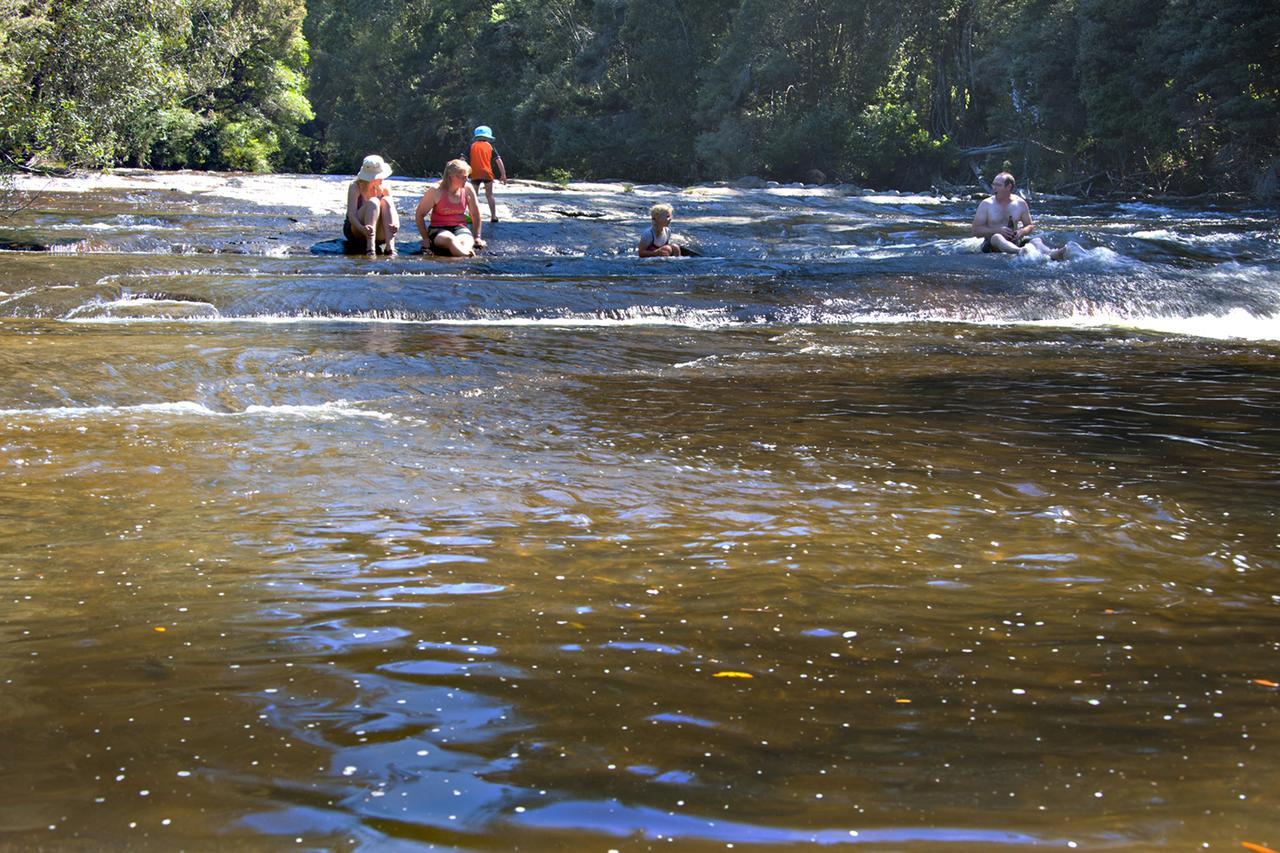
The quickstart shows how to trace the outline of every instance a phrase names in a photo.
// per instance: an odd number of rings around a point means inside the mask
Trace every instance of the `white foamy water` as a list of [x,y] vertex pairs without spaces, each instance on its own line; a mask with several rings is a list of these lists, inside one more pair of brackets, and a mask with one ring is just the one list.
[[[623,317],[579,316],[547,317],[486,317],[422,318],[368,315],[303,316],[283,315],[240,317],[212,316],[101,316],[67,319],[69,323],[113,325],[173,323],[186,324],[300,326],[317,325],[459,327],[492,328],[599,329],[638,327],[661,327],[706,330],[722,328],[745,328],[781,324],[823,326],[897,325],[945,323],[966,325],[1087,329],[1125,329],[1221,340],[1280,341],[1280,318],[1254,315],[1239,308],[1222,315],[1166,316],[1128,314],[1108,309],[1077,311],[1058,318],[1026,319],[984,316],[979,312],[963,316],[934,310],[908,313],[831,309],[824,310],[794,309],[784,317],[735,317],[721,311],[643,312]],[[257,413],[252,406],[244,413]]]
[[842,307],[843,300],[827,300],[822,311],[814,315],[815,325],[905,325],[933,323],[999,327],[1022,327],[1108,330],[1119,329],[1219,340],[1280,341],[1280,316],[1265,315],[1259,316],[1240,308],[1219,314],[1204,314],[1188,316],[1132,314],[1109,308],[1077,308],[1062,317],[1023,319],[985,315],[979,310],[964,316],[935,311],[905,312],[860,311],[856,306]]
[[1075,314],[1060,318],[1029,320],[1018,320],[950,317],[941,315],[874,313],[845,315],[843,321],[852,325],[906,325],[924,323],[940,323],[982,326],[1055,328],[1108,330],[1117,329],[1219,340],[1280,341],[1280,317],[1254,317],[1241,309],[1225,315],[1204,315],[1187,317],[1159,316],[1128,316],[1108,311]]
[[[314,214],[329,214],[340,217],[345,207],[347,184],[353,179],[349,176],[271,174],[267,175],[245,174],[241,175],[187,171],[183,170],[163,173],[138,170],[122,169],[107,173],[88,173],[65,177],[18,176],[15,184],[20,191],[38,193],[81,193],[105,190],[138,191],[159,191],[166,190],[224,198],[269,207],[303,208]],[[395,195],[418,198],[425,188],[423,180],[396,176],[385,182]]]
[[1117,312],[1104,310],[1093,312],[1073,314],[1067,317],[1030,321],[1019,325],[1089,329],[1094,328],[1114,328],[1220,340],[1280,341],[1280,316],[1256,316],[1242,309],[1234,309],[1222,315],[1160,316],[1127,315]]
[[1159,218],[1179,218],[1186,215],[1170,207],[1140,202],[1120,203],[1116,209],[1128,214]]
[[138,220],[132,217],[117,217],[111,220],[95,222],[75,223],[62,223],[34,226],[28,226],[20,230],[95,232],[141,231],[167,231],[182,230],[182,225],[151,220]]
[[1153,230],[1142,230],[1134,232],[1130,235],[1135,238],[1168,241],[1191,245],[1236,243],[1256,239],[1250,235],[1235,233],[1219,233],[1191,234],[1181,233],[1165,229],[1155,229]]
[[[86,325],[117,325],[163,323],[236,325],[389,325],[482,327],[603,328],[645,326],[661,326],[700,329],[755,325],[759,322],[743,322],[721,309],[674,309],[661,306],[640,306],[626,309],[611,316],[581,314],[560,316],[426,317],[403,316],[390,312],[359,312],[348,314],[283,314],[232,316],[216,314],[173,315],[159,314],[125,315],[106,313],[62,317],[62,322]],[[202,306],[206,303],[140,299],[120,301],[123,306],[133,305],[178,306],[185,305]]]
[[[1048,255],[1032,249],[1015,256],[1002,258],[994,253],[983,253],[981,249],[983,240],[975,236],[958,239],[940,240],[923,246],[914,245],[875,247],[875,251],[910,248],[916,251],[926,248],[944,255],[986,254],[995,256],[994,260],[982,260],[981,263],[997,263],[1002,262],[1024,266],[1034,266],[1048,264],[1065,272],[1086,270],[1093,271],[1122,270],[1143,266],[1142,262],[1134,258],[1130,258],[1103,246],[1086,249],[1074,241],[1067,243],[1067,257],[1061,261],[1053,261]],[[1051,238],[1045,241],[1053,247]]]
[[[96,229],[91,245],[70,253],[168,254],[170,244],[132,232],[183,221],[193,245],[211,256],[191,271],[200,281],[175,286],[192,298],[132,297],[115,288],[141,290],[187,272],[162,269],[136,274],[111,272],[82,297],[0,296],[16,313],[88,324],[383,325],[560,328],[668,327],[698,329],[915,322],[1020,324],[1031,313],[1039,323],[1069,326],[1128,327],[1218,339],[1272,340],[1277,275],[1268,264],[1275,244],[1274,227],[1237,233],[1227,226],[1246,222],[1225,213],[1146,204],[1073,206],[1068,199],[1044,200],[1041,221],[1052,221],[1057,206],[1072,223],[1069,236],[1044,235],[1051,246],[1071,237],[1068,259],[1058,263],[1033,250],[1013,258],[980,254],[981,239],[966,236],[973,205],[965,199],[798,184],[756,188],[581,182],[562,187],[518,181],[497,191],[504,222],[488,233],[497,251],[457,264],[406,256],[388,264],[343,258],[333,243],[349,176],[243,175],[125,171],[67,179],[18,179],[43,189],[120,195],[131,207],[146,203],[145,191],[164,191],[165,219],[131,212],[83,226]],[[652,200],[675,204],[677,227],[705,256],[693,261],[640,260],[633,251]],[[1166,246],[1141,245],[1139,239],[1224,247],[1252,238],[1262,247],[1248,265],[1195,258],[1174,266]],[[388,181],[403,213],[432,180],[395,175]],[[279,216],[243,216],[204,199],[248,201]],[[848,294],[848,304],[812,308],[814,293]],[[232,253],[259,258],[250,270],[224,258]],[[416,237],[410,220],[402,222],[402,241]],[[246,228],[242,239],[227,240],[237,222]],[[75,220],[73,204],[54,228]]]
[[433,325],[450,326],[502,327],[579,328],[618,328],[644,326],[680,327],[695,329],[711,329],[753,324],[736,317],[727,309],[702,309],[656,305],[636,305],[610,311],[607,315],[587,313],[567,313],[557,316],[509,316],[437,318],[425,321]]
[[89,303],[72,309],[62,319],[67,322],[99,322],[144,320],[195,319],[212,319],[219,316],[217,309],[211,303],[192,299],[176,299],[152,297],[137,297],[127,296],[116,300]]
[[52,420],[69,419],[121,419],[142,416],[192,417],[205,418],[237,418],[251,416],[327,421],[349,418],[357,418],[390,421],[396,416],[384,412],[358,408],[345,401],[335,401],[321,404],[303,405],[251,405],[240,411],[217,411],[193,400],[180,402],[141,404],[118,406],[53,407],[31,409],[0,409],[0,417],[20,419]]
[[871,194],[867,195],[855,196],[856,200],[871,204],[884,205],[927,205],[931,206],[945,204],[948,200],[937,196],[927,195]]

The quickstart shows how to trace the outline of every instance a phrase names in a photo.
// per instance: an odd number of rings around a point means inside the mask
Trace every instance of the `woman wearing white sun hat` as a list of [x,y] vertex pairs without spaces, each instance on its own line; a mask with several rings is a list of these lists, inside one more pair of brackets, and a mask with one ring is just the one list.
[[385,246],[386,254],[396,256],[395,239],[400,225],[394,199],[382,181],[393,172],[390,167],[380,155],[368,155],[363,161],[361,169],[349,186],[346,215],[343,226],[343,235],[348,244],[348,251],[363,248],[368,256],[375,256],[379,245]]

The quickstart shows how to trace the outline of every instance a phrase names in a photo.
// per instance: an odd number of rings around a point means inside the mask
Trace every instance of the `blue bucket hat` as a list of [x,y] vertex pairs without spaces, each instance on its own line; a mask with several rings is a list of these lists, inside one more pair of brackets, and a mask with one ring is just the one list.
[[482,138],[490,140],[495,139],[489,126],[482,125],[475,128],[473,135],[476,138]]

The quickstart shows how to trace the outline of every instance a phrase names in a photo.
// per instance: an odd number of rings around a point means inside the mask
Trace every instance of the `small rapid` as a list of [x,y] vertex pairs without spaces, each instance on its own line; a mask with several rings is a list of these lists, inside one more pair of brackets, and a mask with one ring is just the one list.
[[[492,248],[477,260],[456,261],[418,255],[411,210],[426,182],[393,180],[402,219],[401,258],[372,260],[342,256],[338,230],[343,179],[282,176],[227,178],[125,172],[115,178],[28,185],[42,201],[0,228],[0,244],[73,256],[47,279],[48,263],[26,258],[9,262],[10,271],[30,266],[35,277],[28,287],[5,284],[0,300],[3,316],[55,318],[79,322],[352,320],[374,322],[602,325],[643,323],[706,326],[941,322],[1120,327],[1220,338],[1280,340],[1280,230],[1274,217],[1258,209],[1187,209],[1143,203],[1100,204],[1054,198],[1034,201],[1041,232],[1053,243],[1071,245],[1068,261],[1056,263],[1035,254],[1016,258],[983,256],[967,229],[974,203],[966,199],[793,186],[764,189],[635,187],[620,184],[548,185],[518,184],[499,188],[503,221],[489,227]],[[647,220],[647,205],[661,198],[676,203],[677,229],[702,255],[677,261],[637,259],[633,243]],[[78,273],[106,263],[130,271],[94,277]]]

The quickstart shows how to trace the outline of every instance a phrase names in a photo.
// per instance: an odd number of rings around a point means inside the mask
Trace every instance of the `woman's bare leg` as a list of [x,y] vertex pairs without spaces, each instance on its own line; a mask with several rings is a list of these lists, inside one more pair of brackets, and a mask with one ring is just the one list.
[[474,255],[474,243],[471,235],[467,233],[455,234],[446,231],[438,234],[433,241],[434,245],[447,251],[455,257],[464,257]]
[[372,256],[376,254],[377,231],[377,225],[382,205],[381,200],[375,198],[366,202],[358,211],[358,218],[367,230],[367,245],[366,254]]
[[389,255],[393,256],[397,254],[394,241],[398,230],[398,226],[392,205],[385,199],[379,199],[379,212],[376,231],[377,241],[385,244]]

